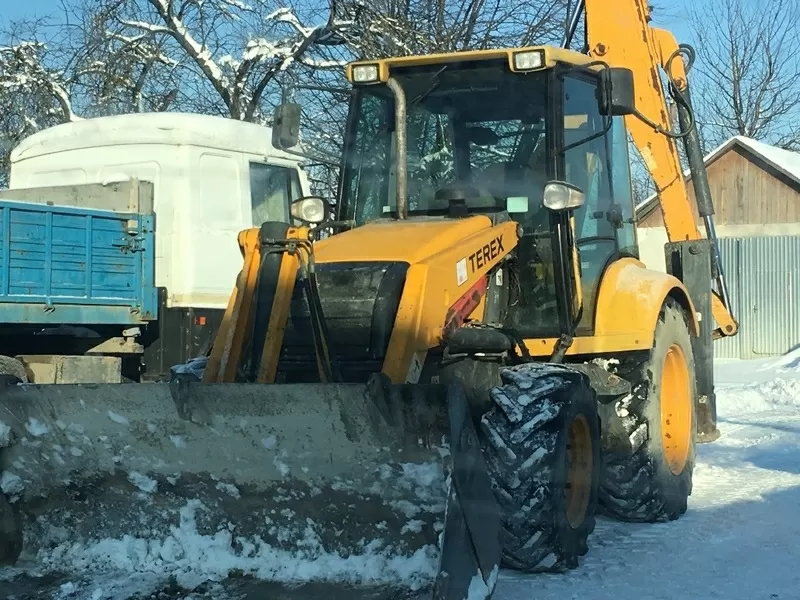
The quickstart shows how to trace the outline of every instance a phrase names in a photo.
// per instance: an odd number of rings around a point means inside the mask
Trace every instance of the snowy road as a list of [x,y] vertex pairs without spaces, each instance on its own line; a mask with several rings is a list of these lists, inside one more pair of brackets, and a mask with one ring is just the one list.
[[[601,519],[590,541],[590,550],[578,569],[566,575],[529,577],[503,571],[493,598],[497,600],[567,600],[572,599],[615,600],[623,598],[674,599],[685,598],[743,600],[800,599],[800,520],[796,517],[800,504],[800,352],[775,361],[720,362],[717,375],[721,438],[713,444],[699,446],[694,489],[686,516],[674,523],[638,526]],[[42,595],[17,589],[12,597],[61,600],[122,600],[130,597],[149,598],[147,580],[133,574],[127,582],[119,580],[73,581],[60,590],[64,593]],[[177,587],[169,594],[150,596],[154,598],[217,598],[263,598],[291,600],[292,596],[274,595],[268,584],[261,584],[251,593],[223,593],[214,586],[187,596]],[[149,574],[149,589],[164,589],[162,577]],[[3,576],[0,568],[0,598],[5,599]],[[318,597],[335,600],[329,593]]]

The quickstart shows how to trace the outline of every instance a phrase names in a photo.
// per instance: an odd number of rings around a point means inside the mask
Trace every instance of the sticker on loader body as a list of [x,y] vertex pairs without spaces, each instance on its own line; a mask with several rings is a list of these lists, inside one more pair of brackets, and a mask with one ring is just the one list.
[[406,383],[411,383],[413,384],[418,382],[421,374],[423,365],[421,361],[417,352],[414,352],[412,356],[411,362],[407,376]]
[[468,278],[467,265],[467,261],[465,257],[456,263],[456,269],[457,285],[460,286],[466,282]]

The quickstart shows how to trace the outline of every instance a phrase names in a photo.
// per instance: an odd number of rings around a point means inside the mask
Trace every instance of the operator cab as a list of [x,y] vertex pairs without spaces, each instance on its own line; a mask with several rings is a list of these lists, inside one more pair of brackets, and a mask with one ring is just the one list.
[[439,57],[407,57],[348,66],[348,76],[353,85],[339,184],[337,219],[356,227],[385,219],[421,220],[463,218],[483,213],[495,221],[513,219],[521,225],[522,236],[515,251],[521,298],[508,313],[509,324],[525,338],[557,336],[576,327],[593,328],[594,299],[604,267],[622,254],[637,256],[624,115],[632,110],[632,84],[623,69],[598,68],[584,55],[555,48],[524,49],[457,53]]

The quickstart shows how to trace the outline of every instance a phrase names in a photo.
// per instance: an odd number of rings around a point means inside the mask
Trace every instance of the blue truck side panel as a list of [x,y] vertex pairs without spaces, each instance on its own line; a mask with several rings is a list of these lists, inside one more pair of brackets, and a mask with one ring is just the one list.
[[[142,324],[157,318],[157,293],[154,280],[154,216],[90,209],[57,206],[0,200],[0,322],[8,324],[108,324],[131,325]],[[135,225],[129,233],[129,222]]]

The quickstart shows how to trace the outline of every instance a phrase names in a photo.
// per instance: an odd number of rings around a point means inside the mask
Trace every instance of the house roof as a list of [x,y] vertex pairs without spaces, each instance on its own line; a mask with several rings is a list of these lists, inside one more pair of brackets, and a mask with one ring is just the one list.
[[[782,149],[745,136],[734,136],[715,148],[704,157],[704,162],[707,166],[725,153],[737,146],[756,156],[784,175],[800,185],[800,153]],[[636,213],[647,211],[657,198],[657,194],[653,194],[636,206]],[[688,169],[684,171],[684,176],[688,177],[690,173]]]

